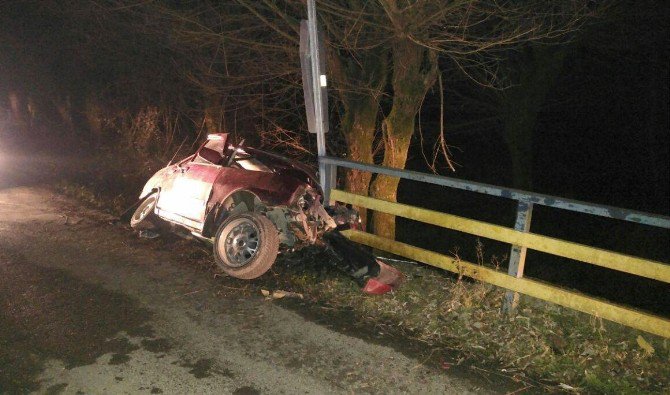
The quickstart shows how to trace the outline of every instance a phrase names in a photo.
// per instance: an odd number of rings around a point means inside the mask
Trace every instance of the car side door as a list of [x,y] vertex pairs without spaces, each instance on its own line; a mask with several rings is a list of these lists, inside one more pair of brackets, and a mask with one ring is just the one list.
[[194,229],[201,230],[205,219],[207,205],[213,186],[223,167],[221,163],[223,158],[221,153],[209,147],[207,143],[190,159],[173,166],[170,186],[162,190],[160,196],[157,207],[158,215],[169,220],[182,224]]
[[[175,190],[178,203],[175,207],[175,213],[192,224],[189,226],[201,229],[201,225],[204,221],[207,202],[211,192],[213,184],[220,172],[222,167],[219,165],[191,162],[186,164],[180,169],[180,173],[175,180]],[[193,226],[194,221],[198,226]]]

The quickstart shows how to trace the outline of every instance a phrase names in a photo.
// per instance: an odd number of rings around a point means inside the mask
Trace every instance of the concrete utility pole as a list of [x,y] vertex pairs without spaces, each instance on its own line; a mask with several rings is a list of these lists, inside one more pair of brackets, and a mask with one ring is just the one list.
[[[323,102],[321,93],[321,89],[327,85],[326,76],[322,74],[320,57],[319,48],[317,22],[315,0],[307,0],[308,16],[309,43],[311,63],[312,89],[314,108],[315,130],[317,137],[317,152],[319,158],[326,157],[326,148],[325,139]],[[320,159],[319,166],[320,183],[324,190],[328,190],[332,187],[328,183],[329,180],[326,173],[326,166]]]

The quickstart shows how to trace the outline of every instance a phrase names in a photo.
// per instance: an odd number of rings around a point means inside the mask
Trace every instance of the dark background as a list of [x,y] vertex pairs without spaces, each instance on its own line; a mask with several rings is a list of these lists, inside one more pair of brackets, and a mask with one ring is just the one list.
[[[669,57],[668,4],[643,2],[630,8],[624,21],[597,25],[569,46],[561,72],[538,116],[533,145],[533,191],[573,199],[665,215],[670,212],[670,190]],[[531,232],[665,262],[670,261],[670,239],[667,230],[538,206],[534,206]],[[657,312],[666,316],[670,315],[670,286],[653,280],[646,280],[529,250],[525,272],[527,276],[541,279]],[[455,159],[460,165],[453,177],[513,187],[509,157],[497,123],[488,121],[474,124],[447,134]],[[516,202],[402,180],[398,200],[506,226],[514,225]],[[457,252],[461,258],[476,261],[476,238],[434,227],[428,233],[418,230],[427,227],[400,218],[398,237],[413,244],[444,252]],[[484,119],[491,115],[476,108],[447,112],[447,128],[461,120]],[[482,239],[487,260],[510,254],[508,245]],[[428,172],[417,143],[407,168]],[[425,120],[438,111],[439,98],[435,94],[421,114]],[[437,128],[436,122],[424,129]]]

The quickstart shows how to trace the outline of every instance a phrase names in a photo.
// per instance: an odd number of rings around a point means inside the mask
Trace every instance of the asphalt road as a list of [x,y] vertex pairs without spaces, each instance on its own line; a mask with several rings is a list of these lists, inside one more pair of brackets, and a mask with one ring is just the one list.
[[26,168],[14,163],[14,169],[6,164],[0,167],[0,393],[192,393],[242,394],[311,393],[448,393],[491,392],[476,382],[426,367],[420,360],[391,348],[335,331],[275,302],[265,300],[261,295],[239,293],[233,289],[222,292],[221,282],[210,271],[187,264],[186,259],[173,251],[157,249],[150,241],[137,239],[127,228],[114,224],[106,214],[80,208],[78,204],[47,189],[7,179]]

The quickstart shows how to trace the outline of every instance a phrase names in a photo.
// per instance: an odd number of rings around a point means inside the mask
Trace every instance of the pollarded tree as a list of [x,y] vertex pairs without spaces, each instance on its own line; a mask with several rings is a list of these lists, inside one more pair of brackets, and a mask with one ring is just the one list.
[[[361,54],[373,50],[388,53],[388,88],[383,93],[389,95],[391,103],[390,110],[382,115],[381,128],[383,132],[384,151],[382,165],[404,169],[412,136],[415,132],[416,117],[427,92],[435,84],[439,72],[439,58],[446,58],[452,66],[448,71],[459,71],[469,75],[489,75],[481,83],[490,84],[495,77],[495,67],[501,51],[530,42],[551,39],[569,34],[579,28],[590,12],[585,1],[556,2],[544,1],[506,2],[488,1],[414,1],[380,0],[376,2],[346,1],[342,2],[324,0],[319,3],[323,10],[321,17],[332,38],[331,47],[338,47],[337,36],[346,37],[371,31],[377,32],[378,44],[369,48],[347,44],[348,53],[340,54],[340,59],[355,59],[362,69],[372,72],[379,67],[375,62],[364,63]],[[395,202],[399,180],[394,177],[377,176],[371,184],[370,196]],[[375,233],[392,239],[395,235],[395,222],[392,216],[376,212],[373,222]],[[335,35],[333,26],[348,26],[346,31]],[[360,141],[351,140],[348,145],[356,144],[357,148],[368,147]],[[359,25],[355,30],[346,24],[333,21],[349,20],[351,25]],[[376,99],[380,91],[368,90]],[[363,134],[369,140],[372,133]],[[363,159],[372,155],[360,155]]]

